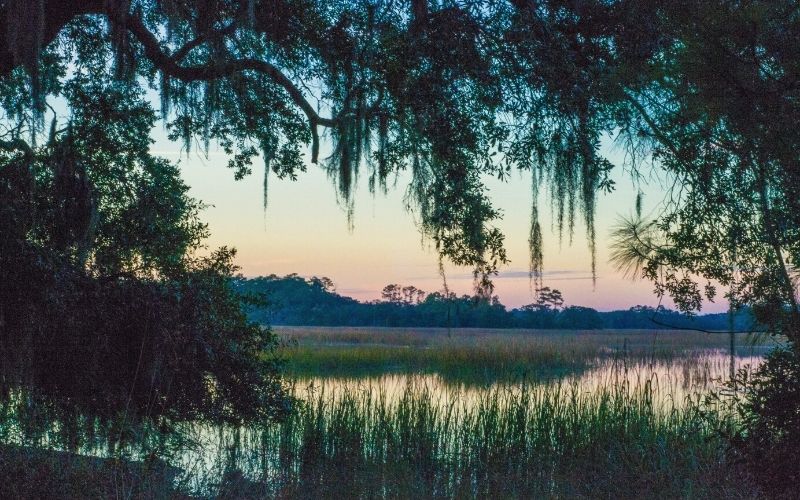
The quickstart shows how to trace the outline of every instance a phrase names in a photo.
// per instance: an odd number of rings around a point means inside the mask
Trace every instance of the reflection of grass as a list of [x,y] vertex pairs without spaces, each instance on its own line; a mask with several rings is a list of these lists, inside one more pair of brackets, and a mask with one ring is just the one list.
[[[476,382],[526,377],[537,378],[557,376],[583,370],[598,358],[620,356],[632,359],[667,359],[700,349],[725,349],[728,343],[727,335],[692,332],[658,331],[570,331],[455,329],[448,334],[446,329],[355,328],[331,328],[279,327],[275,331],[288,342],[284,349],[288,371],[293,374],[308,376],[370,376],[385,373],[438,373],[447,379]],[[746,340],[743,334],[738,340],[739,345],[744,345]]]
[[[324,387],[307,396],[306,403],[284,424],[233,439],[253,445],[254,449],[233,466],[250,472],[251,476],[227,487],[260,496],[298,498],[332,497],[351,498],[684,498],[740,498],[752,493],[743,479],[724,459],[724,440],[691,408],[661,412],[651,403],[660,397],[652,386],[605,386],[586,394],[576,387],[553,385],[524,386],[515,390],[495,389],[482,391],[477,401],[455,395],[447,403],[437,399],[442,396],[424,386],[410,384],[398,401],[366,389],[331,393]],[[721,423],[727,416],[710,408],[710,417]],[[259,457],[256,464],[245,457]]]

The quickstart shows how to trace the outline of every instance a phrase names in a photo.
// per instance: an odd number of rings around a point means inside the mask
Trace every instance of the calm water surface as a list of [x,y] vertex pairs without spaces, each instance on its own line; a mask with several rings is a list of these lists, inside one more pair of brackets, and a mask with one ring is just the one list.
[[[302,399],[314,399],[320,395],[325,398],[336,399],[350,393],[362,393],[384,398],[390,404],[399,400],[407,390],[428,390],[441,405],[468,405],[476,403],[488,393],[498,390],[515,392],[521,390],[524,384],[528,389],[549,385],[559,385],[563,388],[576,388],[579,393],[589,394],[602,388],[626,386],[629,390],[638,390],[648,383],[658,403],[666,406],[681,405],[687,397],[705,394],[710,390],[718,388],[729,378],[731,359],[728,353],[713,350],[695,352],[670,360],[641,360],[607,359],[596,360],[590,369],[580,374],[545,380],[533,380],[523,379],[513,382],[504,381],[480,386],[469,384],[456,384],[435,374],[390,374],[374,377],[321,377],[299,378],[294,381],[295,394]],[[734,369],[756,369],[762,361],[762,355],[756,351],[735,357]]]
[[[295,396],[308,401],[323,401],[332,403],[355,394],[371,401],[381,400],[389,408],[397,404],[409,390],[417,394],[426,390],[435,404],[456,409],[456,413],[468,411],[493,394],[507,394],[513,396],[523,390],[531,391],[561,389],[571,397],[588,397],[602,390],[617,388],[632,392],[648,390],[652,397],[653,407],[663,412],[681,407],[714,389],[720,389],[729,376],[731,359],[727,353],[720,351],[695,351],[669,361],[609,359],[597,360],[590,369],[582,373],[561,378],[541,381],[520,380],[516,382],[499,382],[482,386],[454,384],[435,374],[390,374],[368,378],[322,377],[294,379]],[[172,462],[192,475],[207,478],[218,473],[226,452],[233,446],[230,430],[226,431],[216,428],[203,427],[196,430],[201,446]],[[270,445],[263,441],[263,433],[247,429],[241,429],[236,433],[235,444],[241,454],[250,455],[249,463],[265,468],[265,461],[259,458]],[[745,356],[736,356],[734,369],[755,369],[762,361],[761,353],[750,350]],[[535,397],[529,400],[534,404],[539,400]],[[248,471],[256,475],[258,471]]]

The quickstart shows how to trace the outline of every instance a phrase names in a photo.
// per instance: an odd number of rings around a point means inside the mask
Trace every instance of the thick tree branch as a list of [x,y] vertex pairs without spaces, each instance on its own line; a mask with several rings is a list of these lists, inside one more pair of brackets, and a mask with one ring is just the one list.
[[289,95],[293,103],[303,111],[309,121],[312,135],[312,162],[317,163],[319,147],[318,126],[335,127],[338,123],[338,118],[328,118],[320,116],[298,87],[275,66],[268,62],[263,60],[249,58],[236,59],[215,64],[204,65],[182,66],[172,57],[162,50],[158,40],[143,23],[139,15],[130,15],[123,20],[115,19],[114,22],[124,22],[125,27],[134,35],[144,48],[146,57],[160,70],[168,76],[185,82],[206,81],[223,78],[244,71],[254,71],[267,76],[284,89]]
[[188,42],[173,54],[171,55],[171,59],[176,63],[178,63],[184,59],[193,49],[198,47],[204,43],[223,37],[234,32],[237,27],[237,21],[233,21],[226,26],[226,27],[203,34]]
[[[213,39],[229,34],[236,29],[237,25],[235,21],[221,29],[201,35],[189,42],[172,54],[165,52],[156,36],[146,27],[138,15],[121,15],[108,8],[106,0],[44,0],[45,25],[43,29],[42,48],[52,42],[67,23],[76,17],[87,14],[107,15],[111,21],[129,30],[144,48],[146,57],[161,71],[168,76],[185,82],[214,80],[227,77],[243,71],[253,71],[267,76],[286,91],[294,104],[300,108],[308,119],[312,138],[312,162],[318,162],[319,144],[318,126],[333,127],[338,126],[339,118],[321,117],[299,88],[274,65],[266,61],[250,58],[236,59],[213,64],[186,66],[179,64],[193,49]],[[7,75],[22,63],[15,58],[8,40],[8,23],[0,22],[0,76]],[[1,5],[0,10],[0,20],[9,18],[8,5]]]

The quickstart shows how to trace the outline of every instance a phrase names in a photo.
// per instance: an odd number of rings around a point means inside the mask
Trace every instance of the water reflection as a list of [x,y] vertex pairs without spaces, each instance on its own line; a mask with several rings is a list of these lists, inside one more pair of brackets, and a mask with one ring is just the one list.
[[[458,425],[479,415],[495,415],[489,407],[494,404],[502,410],[511,405],[523,404],[531,408],[554,402],[553,394],[560,391],[562,403],[572,408],[572,397],[585,409],[594,395],[616,391],[633,395],[625,400],[637,405],[637,394],[647,394],[648,404],[660,415],[685,406],[687,402],[720,387],[729,375],[730,361],[728,353],[720,350],[690,351],[670,359],[614,356],[594,359],[588,370],[548,379],[532,379],[502,380],[482,385],[468,384],[434,374],[388,374],[370,377],[319,377],[297,378],[292,381],[294,394],[308,404],[326,406],[314,415],[325,414],[330,422],[352,422],[356,431],[380,428],[382,420],[399,421],[398,410],[410,395],[425,395],[421,400],[440,408],[431,413],[435,418],[428,422],[440,435],[458,432]],[[171,465],[182,470],[179,480],[182,490],[211,494],[231,473],[240,474],[240,483],[267,485],[285,482],[281,474],[291,476],[301,468],[303,450],[315,447],[316,424],[299,417],[292,425],[274,425],[267,429],[245,428],[224,428],[196,423],[189,424],[181,429],[181,446],[169,446],[176,452],[166,454],[162,445],[158,454]],[[735,369],[756,369],[762,362],[762,352],[751,350],[746,355],[735,357]],[[80,449],[81,453],[106,457],[110,450],[91,445]],[[22,441],[14,438],[13,428],[6,428],[5,442]],[[362,437],[365,447],[370,447],[375,435]],[[341,418],[332,413],[351,410],[351,417]],[[132,452],[127,456],[140,461],[145,454]],[[321,435],[327,433],[337,436],[334,428],[320,430]],[[383,437],[375,441],[380,443],[389,438]],[[45,439],[38,445],[49,446]]]
[[[536,406],[555,402],[553,394],[560,393],[561,404],[574,400],[577,407],[586,408],[597,395],[618,391],[624,400],[636,405],[646,400],[654,412],[665,415],[686,406],[689,401],[720,387],[729,375],[730,358],[724,351],[696,351],[671,360],[611,358],[596,359],[589,371],[556,379],[504,381],[479,386],[453,382],[436,374],[390,374],[367,378],[319,377],[294,380],[294,394],[312,405],[321,405],[316,415],[325,415],[328,422],[344,420],[334,413],[352,410],[356,423],[360,419],[397,418],[398,408],[408,409],[409,396],[424,395],[420,400],[438,407],[430,413],[447,422],[441,432],[454,432],[464,419],[472,419],[477,414],[491,414],[491,404],[503,410],[508,405],[519,405],[521,401],[536,411]],[[288,462],[290,471],[303,461],[294,454],[316,438],[313,434],[316,424],[312,422],[297,423],[293,426],[277,426],[266,431],[254,429],[224,429],[200,426],[194,428],[196,446],[177,457],[173,464],[183,469],[190,489],[202,490],[225,475],[227,464],[236,463],[236,473],[245,478],[258,478],[261,483],[280,483],[283,479],[271,476],[286,473]],[[735,369],[755,369],[763,360],[759,354],[735,357]],[[320,430],[321,434],[337,432],[333,429]],[[372,424],[362,422],[366,430]]]
[[[687,398],[703,394],[714,388],[719,388],[729,377],[731,359],[727,353],[717,350],[709,350],[690,353],[670,360],[652,359],[601,358],[594,361],[590,369],[581,373],[543,380],[520,377],[514,381],[499,381],[480,386],[455,382],[436,374],[388,374],[370,377],[319,377],[297,378],[294,382],[294,393],[302,399],[313,400],[321,396],[332,399],[348,394],[361,392],[384,398],[389,404],[398,402],[408,390],[418,391],[425,390],[434,395],[434,399],[444,406],[478,403],[486,393],[498,390],[516,392],[524,386],[529,389],[539,386],[558,385],[577,389],[581,393],[591,393],[601,388],[617,387],[635,390],[649,383],[658,399],[657,403],[670,406],[683,404]],[[757,368],[764,358],[755,352],[735,358],[735,370]]]

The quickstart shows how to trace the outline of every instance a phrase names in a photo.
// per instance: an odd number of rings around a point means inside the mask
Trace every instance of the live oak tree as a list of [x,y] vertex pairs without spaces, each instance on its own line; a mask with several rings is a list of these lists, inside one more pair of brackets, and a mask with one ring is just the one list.
[[[536,170],[536,181],[551,180],[560,224],[572,231],[575,213],[583,213],[591,235],[595,191],[610,187],[607,175],[612,165],[598,155],[599,135],[614,122],[597,99],[593,71],[603,57],[617,57],[602,37],[618,38],[620,27],[585,21],[556,2],[538,7],[524,2],[487,4],[466,2],[437,6],[424,1],[374,3],[285,1],[37,2],[32,10],[27,4],[10,2],[2,5],[7,19],[0,71],[14,78],[17,87],[9,91],[9,119],[34,132],[41,126],[46,96],[57,95],[68,73],[104,68],[120,85],[154,87],[161,93],[161,111],[174,139],[220,144],[231,156],[230,165],[238,176],[249,174],[254,157],[260,153],[267,174],[293,178],[305,169],[302,153],[308,150],[312,164],[319,159],[320,133],[328,132],[334,151],[324,162],[346,204],[359,170],[367,167],[371,187],[379,191],[396,172],[412,171],[407,195],[426,233],[446,260],[474,267],[478,288],[491,293],[490,277],[506,259],[502,235],[492,224],[501,215],[491,205],[482,184],[486,176],[508,177],[512,168]],[[541,248],[541,230],[536,222],[530,234],[533,248]],[[539,63],[541,58],[577,62],[574,68]],[[637,14],[626,11],[612,14],[614,24]],[[541,271],[541,255],[533,251],[533,272]],[[635,41],[615,40],[622,50]],[[645,47],[639,58],[646,58],[653,49]]]
[[[633,153],[651,156],[683,185],[699,191],[711,186],[709,176],[729,171],[724,155],[758,156],[747,160],[764,171],[756,191],[773,192],[768,164],[778,161],[782,176],[790,174],[791,137],[778,139],[793,121],[793,3],[753,2],[743,5],[720,2],[574,2],[517,0],[506,2],[371,2],[271,0],[143,1],[105,0],[74,2],[3,2],[5,36],[0,38],[0,74],[5,74],[9,148],[42,128],[46,97],[62,94],[65,82],[81,74],[104,73],[121,86],[157,88],[161,95],[161,113],[175,139],[222,144],[238,177],[250,173],[254,157],[261,155],[266,171],[293,178],[306,168],[302,155],[307,145],[312,164],[319,161],[320,131],[328,131],[334,147],[332,156],[324,161],[346,203],[360,167],[368,168],[372,187],[385,189],[388,177],[401,170],[412,170],[409,198],[443,257],[475,267],[478,279],[492,274],[505,259],[501,235],[490,223],[499,216],[484,193],[481,179],[488,175],[506,177],[512,167],[533,170],[535,183],[546,182],[552,192],[559,226],[572,230],[576,213],[581,214],[592,237],[595,192],[614,189],[608,175],[613,165],[600,155],[599,142],[605,133],[619,135]],[[534,217],[531,233],[533,272],[541,269],[541,232]],[[775,254],[784,252],[774,230],[762,232]],[[676,199],[673,215],[687,206]],[[704,176],[692,162],[706,164]]]

